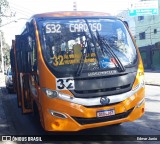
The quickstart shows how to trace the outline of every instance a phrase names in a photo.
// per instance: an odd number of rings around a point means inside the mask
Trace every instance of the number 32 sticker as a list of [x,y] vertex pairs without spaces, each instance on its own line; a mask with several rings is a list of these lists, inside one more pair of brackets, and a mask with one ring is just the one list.
[[66,89],[70,90],[74,90],[75,88],[75,86],[73,78],[56,78],[56,86],[57,90],[68,90]]

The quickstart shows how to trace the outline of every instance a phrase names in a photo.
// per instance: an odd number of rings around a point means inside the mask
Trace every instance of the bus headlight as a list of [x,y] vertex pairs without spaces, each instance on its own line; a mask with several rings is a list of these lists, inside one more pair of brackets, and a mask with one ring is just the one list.
[[146,86],[145,85],[145,83],[144,72],[139,72],[139,80],[142,87]]
[[73,98],[69,95],[61,92],[55,91],[45,88],[43,90],[47,96],[47,97],[52,98],[56,98],[56,97],[61,99],[66,100],[72,99]]
[[53,98],[58,97],[58,92],[57,91],[53,91],[49,89],[44,88],[43,90],[45,93],[49,98]]

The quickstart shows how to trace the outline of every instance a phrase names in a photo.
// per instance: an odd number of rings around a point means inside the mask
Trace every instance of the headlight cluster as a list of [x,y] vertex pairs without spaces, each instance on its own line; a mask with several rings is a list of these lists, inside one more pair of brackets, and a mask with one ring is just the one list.
[[140,83],[142,86],[143,88],[145,85],[145,83],[144,72],[139,72],[139,77]]
[[49,98],[53,98],[58,97],[58,92],[57,91],[53,91],[49,89],[44,88],[43,90],[45,93]]
[[54,91],[46,88],[43,88],[43,90],[48,97],[51,98],[56,98],[56,97],[61,99],[66,100],[72,99],[73,98],[69,95],[62,93],[58,91]]

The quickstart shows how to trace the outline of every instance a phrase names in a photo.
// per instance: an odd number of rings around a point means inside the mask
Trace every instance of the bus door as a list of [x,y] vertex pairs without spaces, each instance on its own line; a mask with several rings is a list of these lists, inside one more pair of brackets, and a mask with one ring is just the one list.
[[16,92],[16,88],[17,90],[16,85],[17,85],[16,82],[16,69],[15,56],[14,49],[15,51],[15,42],[16,41],[12,40],[12,46],[10,52],[10,57],[11,69],[12,73],[13,85],[14,92]]
[[21,67],[22,63],[21,65],[22,60],[21,62],[21,55],[20,57],[21,54],[19,40],[20,36],[18,35],[16,35],[15,45],[12,46],[14,46],[13,49],[14,47],[14,52],[15,66],[15,80],[16,78],[14,85],[16,85],[17,100],[18,106],[19,107],[21,107],[22,106],[21,99],[20,83],[20,77],[19,72],[21,71]]
[[20,102],[22,107],[22,113],[29,113],[33,111],[32,104],[32,99],[30,93],[29,81],[30,77],[31,69],[31,62],[28,49],[29,46],[28,41],[28,36],[26,35],[22,35],[16,40],[17,58],[18,67],[17,65],[18,84],[18,88],[19,92],[17,93],[18,95],[18,102]]

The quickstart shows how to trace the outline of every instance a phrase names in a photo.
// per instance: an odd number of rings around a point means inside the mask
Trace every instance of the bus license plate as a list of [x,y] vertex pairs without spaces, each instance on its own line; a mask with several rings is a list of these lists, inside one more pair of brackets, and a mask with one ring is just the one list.
[[110,110],[105,110],[97,111],[97,117],[104,117],[108,116],[115,115],[115,110],[113,109],[108,109]]

